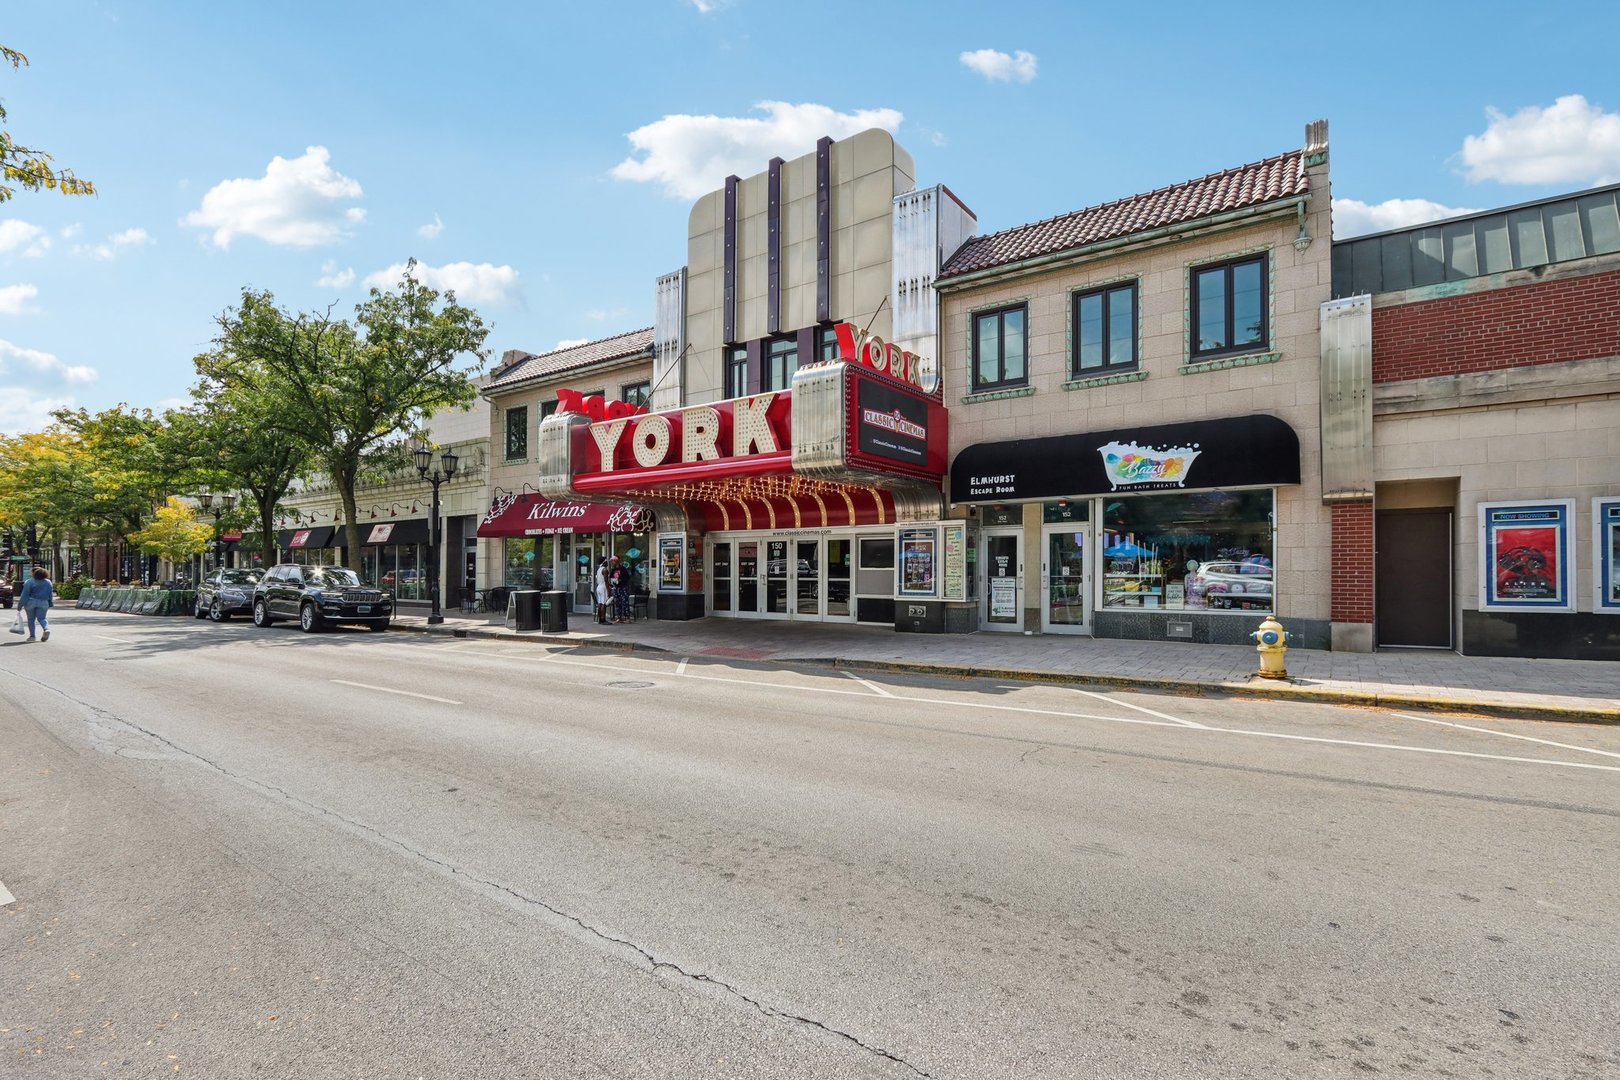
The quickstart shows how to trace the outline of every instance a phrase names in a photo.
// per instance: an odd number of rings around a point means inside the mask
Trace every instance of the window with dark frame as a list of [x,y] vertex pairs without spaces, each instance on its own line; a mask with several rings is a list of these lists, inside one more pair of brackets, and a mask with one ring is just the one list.
[[979,392],[1026,385],[1028,380],[1027,361],[1027,310],[1024,304],[999,310],[977,313],[974,317],[973,362],[973,390]]
[[559,402],[556,398],[541,403],[540,410],[540,421],[555,414],[559,406]]
[[726,381],[725,396],[728,400],[747,396],[748,367],[747,350],[745,346],[736,346],[731,349],[728,355],[726,366]]
[[770,340],[768,341],[761,383],[761,391],[765,392],[788,389],[791,384],[792,375],[798,366],[798,347],[796,338]]
[[506,435],[505,460],[510,461],[523,460],[527,458],[529,409],[526,405],[509,408],[506,412]]
[[621,386],[621,401],[631,405],[646,407],[650,407],[650,380],[646,380],[636,383]]
[[1262,254],[1192,268],[1190,287],[1191,358],[1198,360],[1239,353],[1265,350],[1268,343],[1268,311],[1266,282],[1267,256]]
[[1073,351],[1070,377],[1076,379],[1134,369],[1137,365],[1137,282],[1131,281],[1073,294]]
[[836,331],[831,327],[822,327],[816,331],[816,361],[832,361],[839,359],[839,349]]

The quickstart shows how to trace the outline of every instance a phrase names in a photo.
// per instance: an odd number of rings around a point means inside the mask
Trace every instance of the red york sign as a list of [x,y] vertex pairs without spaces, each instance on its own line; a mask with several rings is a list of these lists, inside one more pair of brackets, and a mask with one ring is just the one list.
[[575,475],[613,474],[635,471],[658,471],[660,480],[784,471],[791,459],[791,432],[790,393],[777,392],[657,413],[644,412],[596,422],[575,431],[574,462],[584,464]]

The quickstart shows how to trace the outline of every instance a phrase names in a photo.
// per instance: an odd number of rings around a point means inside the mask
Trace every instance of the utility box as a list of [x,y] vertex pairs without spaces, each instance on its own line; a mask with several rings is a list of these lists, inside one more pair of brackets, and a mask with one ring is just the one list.
[[571,594],[563,590],[550,590],[539,593],[539,615],[540,629],[546,632],[562,633],[568,631],[568,610],[571,600]]
[[540,605],[542,594],[539,590],[515,590],[510,594],[508,603],[507,624],[510,628],[520,631],[531,631],[541,629],[541,610]]

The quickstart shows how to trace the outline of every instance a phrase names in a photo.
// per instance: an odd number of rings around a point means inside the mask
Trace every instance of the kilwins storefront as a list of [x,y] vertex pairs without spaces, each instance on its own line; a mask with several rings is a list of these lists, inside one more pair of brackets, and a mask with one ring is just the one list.
[[[1311,517],[1300,494],[1300,440],[1286,421],[1267,415],[1246,416],[975,444],[957,454],[950,471],[950,498],[976,522],[978,623],[981,630],[1243,643],[1261,615],[1286,615],[1289,588],[1300,595],[1326,586],[1278,554],[1300,546],[1285,535],[1290,521]],[[1325,648],[1326,624],[1300,623],[1301,644]]]
[[645,506],[656,518],[656,531],[649,539],[651,608],[658,619],[721,617],[875,623],[916,630],[943,619],[932,607],[965,596],[965,523],[944,521],[941,491],[947,446],[946,413],[931,373],[916,356],[839,323],[839,358],[799,368],[789,389],[657,412],[561,394],[561,409],[540,424],[540,491],[553,499],[611,501]]
[[560,589],[571,593],[574,610],[585,613],[594,610],[593,583],[595,568],[608,556],[617,554],[636,576],[631,591],[636,594],[647,589],[654,516],[641,506],[554,500],[532,492],[507,492],[497,489],[489,511],[476,530],[479,538],[500,540],[498,572],[488,576],[507,589]]

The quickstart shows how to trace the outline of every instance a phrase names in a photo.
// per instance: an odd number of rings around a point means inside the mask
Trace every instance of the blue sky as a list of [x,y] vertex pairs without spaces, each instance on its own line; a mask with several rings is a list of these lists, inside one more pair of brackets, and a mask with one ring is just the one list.
[[815,137],[885,125],[916,158],[919,184],[946,183],[977,213],[982,233],[1044,218],[1300,147],[1308,119],[1330,119],[1336,227],[1340,236],[1620,181],[1620,67],[1613,60],[1620,4],[1200,4],[766,2],[762,0],[620,0],[614,3],[222,3],[101,0],[84,4],[7,4],[0,41],[29,55],[31,67],[0,71],[7,130],[97,184],[95,199],[24,193],[0,206],[0,432],[37,430],[57,405],[166,407],[186,397],[192,360],[244,286],[270,289],[286,307],[349,314],[370,281],[392,282],[408,257],[486,317],[490,349],[541,351],[652,324],[654,278],[684,262],[686,215],[694,194],[813,148]]

